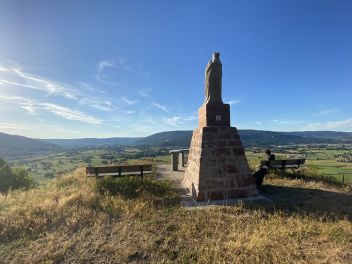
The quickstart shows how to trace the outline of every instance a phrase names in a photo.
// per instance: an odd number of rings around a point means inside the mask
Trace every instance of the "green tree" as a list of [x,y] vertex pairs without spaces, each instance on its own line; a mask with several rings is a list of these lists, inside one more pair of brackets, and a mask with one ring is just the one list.
[[7,196],[8,193],[10,189],[17,189],[21,188],[28,189],[35,186],[37,184],[36,183],[28,172],[28,171],[22,168],[16,168],[12,169],[7,162],[1,159],[0,160],[0,192]]

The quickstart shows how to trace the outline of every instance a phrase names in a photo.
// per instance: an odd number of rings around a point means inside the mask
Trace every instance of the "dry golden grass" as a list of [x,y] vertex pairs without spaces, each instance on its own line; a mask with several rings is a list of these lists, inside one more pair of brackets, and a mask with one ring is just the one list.
[[0,263],[7,263],[191,263],[352,263],[352,227],[351,222],[352,202],[351,193],[338,187],[333,187],[325,183],[310,181],[272,178],[266,181],[262,192],[273,200],[273,204],[253,205],[221,206],[189,211],[177,205],[178,199],[170,184],[150,180],[141,185],[139,179],[116,182],[102,182],[97,185],[94,179],[86,179],[83,170],[78,170],[71,174],[56,180],[47,186],[27,191],[15,191],[10,193],[6,201],[0,196]]

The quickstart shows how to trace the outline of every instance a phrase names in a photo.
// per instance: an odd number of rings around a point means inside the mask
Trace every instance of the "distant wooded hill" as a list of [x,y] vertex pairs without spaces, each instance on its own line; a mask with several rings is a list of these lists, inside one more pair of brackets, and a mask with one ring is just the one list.
[[42,140],[29,138],[21,136],[15,135],[11,135],[0,132],[0,158],[2,157],[7,158],[34,154],[32,155],[37,155],[41,153],[56,152],[62,150],[60,146],[46,142]]
[[[320,131],[296,132],[278,132],[254,130],[239,130],[240,137],[243,143],[247,147],[273,145],[283,145],[319,143],[352,143],[352,133],[348,132]],[[169,132],[161,132],[141,139],[136,141],[135,144],[141,145],[158,146],[172,146],[189,147],[192,135],[192,131],[171,131]]]
[[[19,136],[0,133],[0,157],[8,158],[9,157],[27,155],[37,155],[41,153],[56,152],[72,148],[76,148],[115,145],[153,146],[158,147],[179,147],[188,148],[192,137],[192,131],[168,131],[154,134],[143,138],[133,137],[94,138],[72,139],[35,139]],[[240,136],[245,147],[276,145],[308,144],[313,143],[319,144],[324,143],[352,143],[352,132],[317,131],[295,132],[279,132],[252,130],[239,130]]]

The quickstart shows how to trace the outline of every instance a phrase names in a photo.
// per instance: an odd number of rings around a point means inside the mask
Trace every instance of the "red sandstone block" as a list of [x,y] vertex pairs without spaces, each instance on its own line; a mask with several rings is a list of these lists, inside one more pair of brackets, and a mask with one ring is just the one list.
[[198,201],[204,201],[205,200],[205,196],[204,193],[199,192],[197,196],[195,197],[194,198]]
[[230,151],[229,148],[224,147],[220,147],[216,149],[215,148],[214,153],[216,155],[229,155]]
[[229,134],[222,134],[224,135],[220,135],[219,138],[224,139],[231,139],[231,135]]
[[228,193],[228,198],[232,199],[233,198],[238,198],[240,194],[239,190],[235,189],[236,190],[230,190]]
[[239,192],[239,196],[237,197],[248,197],[252,195],[253,195],[252,190],[250,189],[240,189]]
[[226,126],[220,126],[219,129],[220,133],[225,134],[223,133],[230,134],[232,133],[230,128],[232,127]]
[[233,150],[233,154],[237,156],[240,156],[245,155],[243,147],[238,147],[240,148],[234,148]]
[[239,178],[238,176],[236,180],[237,180],[238,187],[239,186],[244,186],[244,182],[245,182],[244,178],[239,176]]
[[212,133],[218,132],[218,127],[204,127],[203,130],[203,132],[207,133],[211,133],[214,132]]
[[220,147],[225,147],[227,145],[226,142],[227,141],[219,141],[215,144]]
[[228,165],[227,168],[227,172],[231,174],[237,173],[238,172],[238,168],[234,165]]
[[234,144],[234,146],[238,146],[241,147],[242,145],[241,141],[238,139],[237,140],[233,140]]
[[231,189],[235,188],[236,186],[237,188],[237,182],[233,179],[232,179],[228,182],[230,183],[226,186],[230,186]]
[[214,139],[214,135],[208,135],[208,134],[204,136],[204,140],[207,141],[213,141]]
[[248,175],[250,176],[244,178],[244,185],[251,185],[255,183],[255,179],[252,175]]
[[234,134],[232,138],[235,139],[240,139],[239,135],[236,133],[235,136]]
[[218,191],[216,192],[212,192],[208,193],[208,199],[213,200],[219,200],[224,199],[224,193],[222,191]]
[[236,146],[236,145],[235,141],[228,141],[227,144],[229,146]]

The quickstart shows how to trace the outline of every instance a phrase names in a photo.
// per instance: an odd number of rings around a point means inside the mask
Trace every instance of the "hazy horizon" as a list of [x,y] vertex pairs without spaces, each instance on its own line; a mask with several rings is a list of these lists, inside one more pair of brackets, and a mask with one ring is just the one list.
[[[173,132],[180,131],[178,132],[191,131],[193,130],[185,130],[179,129],[181,130],[176,130],[158,131],[154,133],[146,135],[147,136],[112,136],[114,135],[107,137],[98,137],[100,136],[92,137],[57,137],[59,138],[51,137],[40,137],[42,138],[34,137],[33,136],[33,139],[54,140],[65,140],[92,139],[99,139],[120,138],[142,138],[150,136],[155,134],[169,132]],[[238,129],[241,130],[252,130],[266,132],[288,133],[293,132],[291,133],[308,132],[327,132],[346,133],[352,133],[351,131],[346,131],[318,130],[297,131],[277,131],[269,130],[249,129]],[[22,136],[26,137],[28,136],[17,134],[5,133],[6,134],[16,136]],[[5,132],[0,131],[0,133],[4,133]],[[31,138],[32,138],[32,137],[28,137]]]

